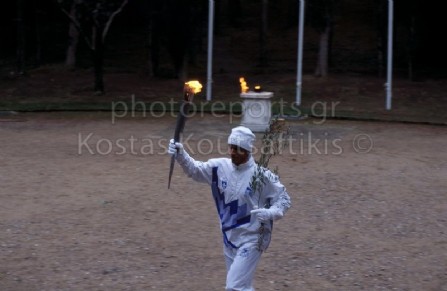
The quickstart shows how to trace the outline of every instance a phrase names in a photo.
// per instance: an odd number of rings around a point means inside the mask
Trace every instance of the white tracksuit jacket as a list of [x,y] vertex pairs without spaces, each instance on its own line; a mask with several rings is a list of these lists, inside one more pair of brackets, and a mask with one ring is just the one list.
[[257,168],[257,166],[252,156],[245,164],[237,166],[228,158],[221,158],[211,159],[206,162],[195,161],[185,150],[183,153],[177,155],[177,160],[187,175],[196,181],[206,183],[211,186],[212,193],[220,220],[224,243],[228,247],[238,248],[244,244],[249,243],[257,244],[259,251],[266,250],[270,242],[273,224],[273,221],[261,224],[255,215],[251,215],[250,211],[256,208],[269,207],[276,207],[280,214],[278,218],[282,217],[291,205],[290,198],[285,188],[279,181],[278,176],[267,170],[264,172],[265,178],[265,183],[260,192],[254,193],[250,186],[250,182]]

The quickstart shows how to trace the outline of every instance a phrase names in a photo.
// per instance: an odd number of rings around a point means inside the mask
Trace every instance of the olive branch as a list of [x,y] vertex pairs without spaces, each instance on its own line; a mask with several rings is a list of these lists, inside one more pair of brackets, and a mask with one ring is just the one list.
[[[273,156],[280,155],[287,144],[288,138],[290,134],[288,126],[286,128],[285,120],[276,117],[270,121],[269,126],[265,131],[262,139],[261,150],[261,154],[259,158],[256,162],[256,169],[250,181],[249,185],[255,195],[256,192],[259,192],[258,203],[259,208],[260,197],[262,190],[266,183],[266,178],[271,178],[278,173],[278,167],[269,171],[268,165]],[[268,208],[269,205],[262,206]],[[268,172],[267,177],[266,176],[266,172]]]

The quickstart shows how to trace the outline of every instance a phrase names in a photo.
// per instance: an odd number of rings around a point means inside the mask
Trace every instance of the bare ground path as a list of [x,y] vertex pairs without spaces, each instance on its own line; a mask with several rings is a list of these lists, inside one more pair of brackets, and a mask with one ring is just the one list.
[[[225,274],[217,219],[208,187],[191,181],[176,167],[171,190],[167,190],[168,157],[164,152],[167,140],[172,136],[174,117],[130,117],[121,119],[112,124],[110,113],[93,113],[31,113],[0,117],[0,290],[223,290]],[[278,165],[281,177],[293,200],[293,206],[284,219],[275,225],[273,242],[261,261],[256,276],[256,290],[447,290],[447,130],[440,126],[307,119],[289,122],[294,138],[283,156],[275,158],[271,166]],[[189,120],[185,135],[188,147],[198,160],[223,155],[227,133],[239,120],[230,125],[230,116],[214,117],[206,115]]]

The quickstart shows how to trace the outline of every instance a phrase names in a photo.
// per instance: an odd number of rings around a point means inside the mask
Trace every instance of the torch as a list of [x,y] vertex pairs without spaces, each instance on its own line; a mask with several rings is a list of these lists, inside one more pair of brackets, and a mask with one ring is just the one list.
[[[174,142],[180,142],[180,135],[183,131],[186,121],[187,116],[189,113],[193,98],[195,93],[200,93],[202,86],[198,81],[190,81],[185,83],[184,90],[184,98],[182,103],[180,107],[179,113],[177,119],[174,135]],[[168,188],[169,190],[175,162],[175,156],[171,156],[170,168],[169,173]]]

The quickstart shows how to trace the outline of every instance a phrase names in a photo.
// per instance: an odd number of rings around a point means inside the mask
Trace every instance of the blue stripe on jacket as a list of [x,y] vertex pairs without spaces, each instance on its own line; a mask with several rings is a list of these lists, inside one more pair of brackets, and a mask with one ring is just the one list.
[[227,237],[225,232],[229,230],[233,229],[239,226],[250,222],[251,215],[247,215],[247,204],[239,205],[239,200],[237,199],[230,202],[226,204],[224,192],[221,193],[218,184],[219,181],[217,171],[219,167],[212,167],[212,182],[211,187],[213,196],[221,223],[221,227],[223,234],[225,244],[236,248],[236,246],[229,241]]

